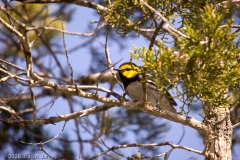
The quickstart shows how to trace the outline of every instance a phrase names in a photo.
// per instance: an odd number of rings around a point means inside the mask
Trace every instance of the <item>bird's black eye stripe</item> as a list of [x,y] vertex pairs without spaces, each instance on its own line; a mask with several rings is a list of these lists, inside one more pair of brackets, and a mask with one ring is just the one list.
[[125,71],[130,71],[131,69],[130,68],[126,68],[126,69],[123,70]]
[[139,71],[137,69],[131,68],[127,68],[122,70],[123,71],[128,71],[132,70]]

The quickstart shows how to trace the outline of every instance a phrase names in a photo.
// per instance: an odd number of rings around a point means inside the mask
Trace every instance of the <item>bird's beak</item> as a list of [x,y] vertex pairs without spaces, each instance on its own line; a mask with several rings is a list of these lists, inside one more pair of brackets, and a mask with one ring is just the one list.
[[118,69],[113,69],[113,70],[117,71],[121,71]]

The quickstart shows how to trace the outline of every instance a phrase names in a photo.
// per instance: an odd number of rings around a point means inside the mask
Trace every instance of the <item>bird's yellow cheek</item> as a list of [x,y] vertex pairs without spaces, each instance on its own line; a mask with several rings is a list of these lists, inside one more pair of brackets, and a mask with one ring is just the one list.
[[127,78],[132,78],[134,77],[139,73],[134,70],[129,70],[131,71],[123,71],[122,74]]

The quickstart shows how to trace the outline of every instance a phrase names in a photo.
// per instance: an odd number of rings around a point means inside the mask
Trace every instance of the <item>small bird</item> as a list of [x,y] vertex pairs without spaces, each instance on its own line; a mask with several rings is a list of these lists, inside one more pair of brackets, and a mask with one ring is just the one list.
[[[142,102],[143,98],[143,91],[140,72],[141,72],[141,68],[135,64],[130,62],[127,62],[120,65],[119,69],[114,69],[118,71],[120,78],[123,84],[125,90],[128,96],[134,101]],[[147,80],[146,82],[146,86],[147,102],[150,102],[151,105],[158,106],[163,109],[167,110],[174,113],[177,113],[176,109],[172,106],[177,106],[176,102],[171,97],[170,93],[166,90],[165,89],[165,93],[160,94],[158,89],[157,89],[155,84],[151,80]]]

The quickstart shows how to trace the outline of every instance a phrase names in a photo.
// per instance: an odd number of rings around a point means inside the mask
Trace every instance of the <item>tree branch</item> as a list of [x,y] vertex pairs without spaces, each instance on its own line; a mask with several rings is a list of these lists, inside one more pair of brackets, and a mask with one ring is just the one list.
[[[111,10],[108,8],[93,2],[91,2],[84,0],[49,0],[14,0],[16,1],[24,3],[66,3],[75,4],[75,5],[87,7],[98,11],[102,13],[104,13]],[[152,37],[148,32],[153,32],[157,29],[145,29],[139,28],[135,26],[133,26],[133,29],[138,33],[147,39],[151,41]],[[89,36],[92,34],[84,34],[72,32],[63,31],[49,27],[48,26],[48,29],[66,33],[67,34],[74,34],[80,36]],[[154,40],[154,44],[156,44],[156,46],[159,42],[158,40]],[[31,30],[35,28],[33,27],[26,28],[30,30]],[[129,20],[127,21],[131,22],[131,23],[128,24],[132,24],[132,22]],[[42,27],[45,29],[47,29],[46,27]]]
[[[73,95],[90,99],[103,103],[108,106],[104,111],[105,110],[112,107],[110,107],[109,106],[120,106],[131,110],[140,110],[149,114],[159,117],[165,118],[167,119],[175,122],[184,124],[193,128],[197,130],[204,135],[208,133],[207,130],[206,126],[204,125],[200,122],[192,118],[188,118],[178,114],[172,113],[168,111],[158,108],[152,106],[147,104],[129,102],[122,100],[124,99],[117,100],[109,98],[103,97],[102,96],[80,90],[77,93],[75,88],[70,88],[63,85],[59,85],[52,82],[44,79],[34,74],[34,75],[33,79],[37,81],[42,86],[47,86],[52,88],[56,90],[57,91],[69,94],[69,95]],[[19,122],[17,121],[7,121],[5,122],[12,123],[21,123],[27,125],[33,125],[58,122],[70,119],[75,117],[71,115],[66,115],[68,116],[58,117],[53,117],[52,120],[48,119],[31,120]],[[97,113],[99,109],[99,107],[97,108],[93,107],[88,110],[83,110],[78,113],[77,116],[82,115]],[[101,112],[103,110],[102,109],[100,109]]]
[[156,14],[162,19],[163,22],[164,20],[165,26],[163,26],[171,35],[177,38],[180,36],[184,37],[185,38],[189,39],[190,38],[186,35],[182,33],[176,29],[171,27],[167,19],[159,12],[152,7],[142,0],[140,0],[141,2],[142,3],[148,8],[151,10]]
[[19,123],[25,125],[36,125],[54,123],[67,120],[78,117],[81,115],[86,115],[86,111],[89,114],[97,113],[103,110],[105,110],[110,108],[112,108],[108,106],[119,106],[132,110],[140,110],[149,114],[159,117],[165,118],[167,119],[175,122],[184,124],[193,128],[197,130],[203,134],[208,134],[207,129],[205,125],[204,125],[200,122],[191,118],[187,118],[181,115],[172,113],[162,109],[158,108],[152,106],[147,104],[136,103],[125,101],[120,95],[119,100],[118,100],[106,97],[102,97],[102,96],[96,94],[83,91],[82,89],[87,89],[92,87],[86,86],[87,87],[82,86],[78,86],[78,93],[77,91],[75,87],[76,86],[66,85],[60,85],[41,77],[35,73],[33,73],[31,79],[34,80],[35,84],[39,84],[36,86],[49,87],[55,90],[56,92],[65,93],[69,95],[73,95],[89,99],[95,100],[102,103],[106,105],[105,109],[104,109],[97,107],[90,108],[89,110],[84,110],[76,113],[72,115],[68,115],[61,117],[55,117],[48,119],[42,119],[22,121],[15,121],[3,120],[9,123]]
[[202,151],[199,151],[194,149],[179,145],[174,144],[170,142],[165,142],[163,143],[144,144],[139,144],[135,143],[131,144],[120,145],[118,146],[114,146],[103,152],[89,159],[92,160],[101,156],[111,151],[113,151],[121,148],[136,147],[147,147],[162,146],[167,146],[167,145],[172,147],[173,149],[178,148],[193,152],[201,155],[204,155]]
[[24,39],[24,37],[19,31],[9,24],[3,19],[0,17],[0,23],[1,23],[12,32],[16,35],[22,40]]
[[43,118],[39,118],[35,120],[34,119],[28,120],[8,120],[4,119],[3,121],[4,121],[10,124],[19,124],[21,126],[41,125],[44,124],[52,124],[64,121],[66,121],[77,118],[90,115],[91,114],[99,113],[99,112],[107,110],[113,107],[114,106],[97,106],[87,109],[85,109],[80,111],[69,114],[63,115],[57,114],[59,115],[55,117]]

